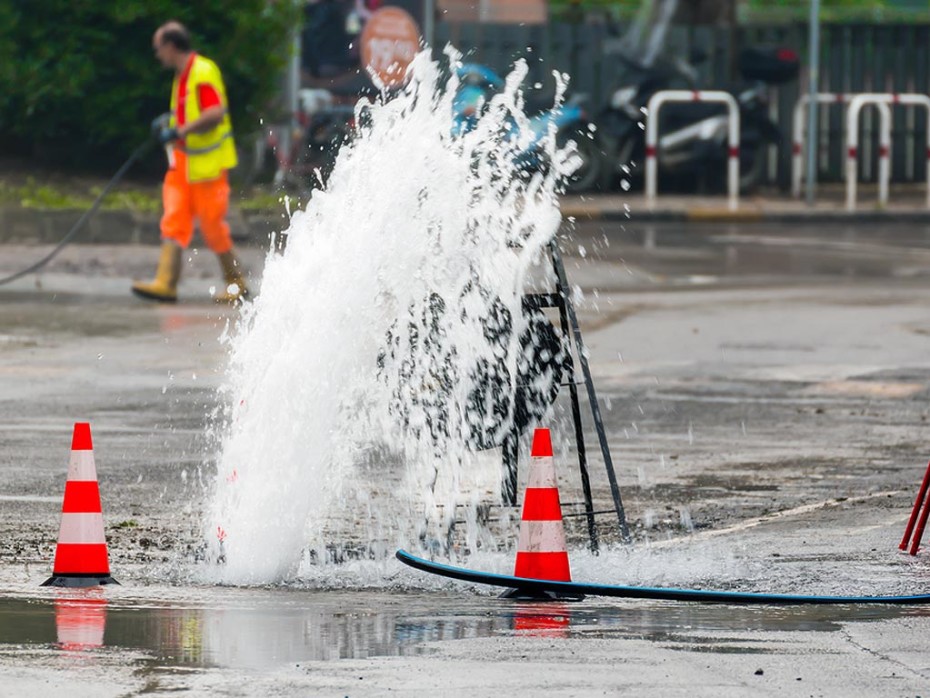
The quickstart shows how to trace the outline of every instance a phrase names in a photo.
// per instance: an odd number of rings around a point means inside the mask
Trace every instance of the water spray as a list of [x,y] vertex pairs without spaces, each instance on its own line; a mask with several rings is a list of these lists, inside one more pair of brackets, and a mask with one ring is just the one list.
[[[528,69],[519,62],[470,132],[454,134],[452,112],[457,79],[443,80],[439,65],[423,53],[411,65],[408,84],[395,95],[366,106],[354,138],[342,148],[326,187],[292,217],[285,252],[267,257],[261,294],[229,333],[230,366],[224,396],[229,408],[217,426],[222,439],[216,483],[203,528],[214,560],[219,555],[216,527],[222,527],[225,564],[215,570],[219,581],[258,583],[291,579],[319,563],[341,559],[353,545],[365,555],[386,558],[399,543],[421,549],[447,545],[457,506],[476,507],[477,441],[497,442],[513,428],[516,381],[526,374],[526,335],[533,322],[523,311],[523,296],[541,270],[547,247],[559,228],[558,183],[573,165],[571,148],[558,149],[553,132],[541,142],[549,167],[531,174],[520,169],[517,157],[529,139],[519,86]],[[538,375],[538,393],[546,393],[552,374]]]

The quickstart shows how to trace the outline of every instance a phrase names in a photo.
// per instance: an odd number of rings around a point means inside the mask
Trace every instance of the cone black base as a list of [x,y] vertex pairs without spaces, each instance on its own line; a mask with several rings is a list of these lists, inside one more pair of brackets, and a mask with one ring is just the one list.
[[585,594],[575,594],[563,593],[552,591],[539,591],[516,588],[512,588],[502,593],[499,598],[521,601],[548,601],[579,602],[585,599]]
[[73,575],[63,574],[54,575],[39,586],[45,586],[75,588],[85,588],[103,585],[112,584],[120,585],[120,583],[109,575],[89,575],[77,574]]

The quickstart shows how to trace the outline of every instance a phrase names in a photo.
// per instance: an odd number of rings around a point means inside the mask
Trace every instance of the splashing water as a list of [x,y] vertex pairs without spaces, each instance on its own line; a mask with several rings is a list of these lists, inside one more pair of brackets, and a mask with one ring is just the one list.
[[285,253],[267,258],[260,298],[244,310],[239,326],[229,339],[231,360],[226,388],[229,406],[214,489],[206,520],[206,536],[219,582],[262,583],[289,579],[332,557],[334,548],[358,546],[369,556],[386,555],[399,545],[420,549],[445,539],[458,503],[470,505],[468,541],[476,543],[474,507],[481,499],[499,497],[500,460],[488,483],[478,483],[478,447],[496,444],[512,428],[518,379],[533,376],[527,400],[543,400],[553,380],[558,346],[541,349],[532,329],[541,322],[525,316],[520,305],[558,228],[557,182],[577,164],[571,148],[557,149],[552,131],[541,145],[551,166],[530,176],[519,171],[518,157],[531,138],[518,88],[528,69],[520,62],[469,133],[454,135],[453,101],[457,85],[454,77],[443,85],[439,65],[422,53],[412,64],[408,83],[401,93],[357,112],[358,134],[342,148],[325,190],[317,192],[306,209],[292,215]]

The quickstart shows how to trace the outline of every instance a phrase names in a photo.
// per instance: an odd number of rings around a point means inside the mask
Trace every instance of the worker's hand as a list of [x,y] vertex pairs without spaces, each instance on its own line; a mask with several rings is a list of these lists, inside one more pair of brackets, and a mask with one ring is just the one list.
[[162,145],[166,145],[174,141],[179,140],[180,137],[178,129],[170,126],[171,117],[171,113],[164,113],[153,120],[151,124],[151,129],[153,138]]
[[179,140],[180,137],[177,128],[171,127],[167,127],[160,130],[156,136],[156,138],[161,145],[166,145],[174,141]]
[[169,128],[171,115],[170,113],[163,113],[151,121],[151,131],[153,138],[158,139],[161,132],[166,129]]

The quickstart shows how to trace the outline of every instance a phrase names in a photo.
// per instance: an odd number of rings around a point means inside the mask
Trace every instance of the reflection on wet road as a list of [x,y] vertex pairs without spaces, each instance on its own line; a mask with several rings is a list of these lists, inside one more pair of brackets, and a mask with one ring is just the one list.
[[653,281],[707,283],[725,279],[745,281],[752,277],[770,282],[776,279],[789,280],[793,283],[820,278],[912,278],[930,276],[930,225],[852,226],[840,224],[791,226],[759,224],[751,225],[626,223],[586,223],[577,224],[567,250],[591,259],[615,262],[622,261],[640,271],[645,268]]
[[0,646],[51,646],[67,655],[90,654],[101,648],[115,648],[147,657],[146,661],[158,666],[266,668],[302,661],[422,654],[432,642],[511,635],[542,638],[640,638],[667,646],[681,643],[702,645],[705,651],[728,651],[727,632],[835,632],[844,624],[925,615],[926,609],[893,607],[755,608],[648,603],[604,603],[593,598],[581,603],[551,602],[521,602],[468,595],[355,592],[254,592],[227,599],[218,591],[219,603],[114,602],[101,589],[58,591],[53,599],[0,598]]

